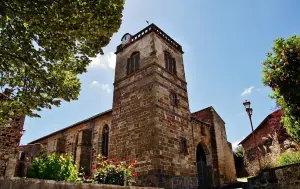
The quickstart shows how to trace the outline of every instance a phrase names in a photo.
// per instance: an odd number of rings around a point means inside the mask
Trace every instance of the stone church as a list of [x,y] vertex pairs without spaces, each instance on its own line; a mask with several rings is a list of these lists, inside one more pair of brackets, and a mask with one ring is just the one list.
[[36,145],[40,145],[38,151],[48,152],[72,153],[77,167],[84,167],[86,174],[92,174],[91,168],[95,161],[95,156],[100,153],[110,158],[137,159],[138,185],[155,186],[170,188],[197,188],[197,184],[202,188],[208,188],[236,182],[236,175],[231,145],[227,140],[225,123],[212,106],[193,113],[189,112],[189,104],[183,59],[183,51],[180,45],[155,25],[151,24],[135,35],[125,34],[122,39],[122,43],[116,48],[116,63],[112,109],[98,114],[36,140],[21,148],[27,155]]

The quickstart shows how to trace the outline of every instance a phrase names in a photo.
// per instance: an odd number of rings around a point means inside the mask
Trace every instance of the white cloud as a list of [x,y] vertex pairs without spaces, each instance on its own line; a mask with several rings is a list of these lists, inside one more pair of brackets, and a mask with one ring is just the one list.
[[232,150],[235,151],[236,151],[239,146],[240,141],[235,141],[237,142],[233,142],[232,145]]
[[234,151],[238,150],[236,149],[240,146],[239,143],[246,137],[244,137],[240,140],[236,141],[232,143],[232,150]]
[[90,86],[92,87],[90,88],[100,88],[106,92],[109,93],[113,92],[112,91],[112,89],[110,85],[108,84],[101,84],[97,81],[93,81]]
[[99,85],[99,82],[97,81],[93,81],[91,84],[92,86]]
[[254,86],[250,86],[252,87],[247,88],[242,92],[241,96],[243,96],[247,94],[250,94],[251,93],[253,88],[254,88]]
[[89,68],[94,68],[115,69],[116,60],[116,56],[113,52],[109,52],[109,53],[102,55],[99,54],[95,57],[90,57],[90,60],[92,60],[89,66]]
[[107,93],[111,93],[112,91],[112,89],[110,88],[109,84],[101,84],[101,88],[107,92]]

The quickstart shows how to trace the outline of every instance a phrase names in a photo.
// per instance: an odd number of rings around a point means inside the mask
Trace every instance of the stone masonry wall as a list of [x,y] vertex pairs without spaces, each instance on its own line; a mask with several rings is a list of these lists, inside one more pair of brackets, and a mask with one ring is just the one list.
[[218,163],[220,174],[221,184],[231,183],[236,182],[236,173],[233,154],[232,148],[230,143],[228,143],[227,138],[225,126],[225,123],[221,118],[216,112],[215,110],[212,111],[213,115],[215,133],[217,145]]
[[[272,159],[276,160],[280,153],[280,146],[279,146],[274,143],[272,148],[269,147],[276,141],[272,141],[264,143],[262,139],[270,134],[274,134],[273,133],[267,125],[266,123],[256,129],[255,129],[254,133],[259,146],[261,146],[262,151],[259,152],[261,157],[261,164],[263,168],[268,167],[270,167],[270,162]],[[244,164],[248,174],[253,176],[257,174],[259,170],[259,166],[256,152],[255,143],[251,134],[248,139],[244,141],[243,142],[242,144],[244,152]]]
[[[262,169],[267,169],[276,165],[277,161],[277,160],[282,154],[283,153],[287,151],[293,151],[297,150],[285,144],[292,142],[288,139],[280,142],[275,137],[273,140],[269,140],[265,142],[258,145],[260,158],[261,165]],[[253,147],[249,149],[244,149],[244,162],[245,168],[249,174],[250,175],[254,176],[255,175],[259,172],[259,167],[258,160],[255,147]]]
[[19,154],[18,148],[20,143],[21,135],[25,118],[25,116],[13,120],[10,124],[2,125],[0,125],[0,178],[5,176],[6,177],[13,177],[15,172],[15,168]]
[[[158,136],[157,157],[159,157],[160,161],[156,168],[168,175],[173,176],[190,176],[188,177],[196,176],[197,172],[195,164],[196,160],[195,159],[192,132],[192,127],[190,126],[189,107],[187,90],[186,86],[182,54],[178,51],[174,50],[158,36],[155,34],[154,39],[157,59],[157,65],[154,65],[154,70],[155,74],[154,79],[155,83],[153,87],[155,98],[155,118],[154,116],[155,123],[154,127],[157,127],[158,131]],[[177,71],[177,75],[170,74],[165,68],[164,51],[167,51],[175,58]],[[170,100],[170,93],[173,91],[177,93],[179,100],[178,105],[171,105]],[[187,154],[181,153],[180,144],[182,139],[187,140]]]
[[233,153],[231,148],[231,144],[227,142],[227,138],[226,134],[225,123],[212,107],[207,108],[199,111],[192,114],[192,116],[198,119],[211,125],[210,131],[211,135],[212,154],[213,166],[213,171],[215,180],[220,184],[231,183],[236,181],[236,175],[234,163]]
[[[192,121],[191,126],[193,128],[194,132],[194,139],[195,149],[195,153],[197,152],[197,148],[199,145],[204,149],[206,157],[207,165],[212,169],[213,169],[213,165],[212,152],[213,151],[211,141],[211,134],[210,129],[211,129],[210,125],[202,122],[196,121]],[[211,182],[212,186],[218,186],[219,181],[215,178],[213,174],[211,176]],[[208,182],[208,180],[203,181],[206,182]],[[201,185],[202,185],[202,183],[198,183]],[[196,154],[195,157],[196,159]]]
[[[96,155],[101,152],[103,126],[109,125],[109,141],[108,158],[126,159],[128,160],[137,159],[136,171],[139,175],[137,185],[172,188],[197,188],[197,175],[196,150],[199,144],[204,149],[208,166],[213,170],[212,185],[217,186],[228,181],[233,177],[232,173],[230,156],[232,155],[231,146],[227,142],[224,123],[219,119],[213,120],[213,116],[211,111],[196,118],[209,118],[207,122],[192,120],[190,116],[189,105],[184,69],[182,52],[179,51],[163,39],[163,36],[153,32],[150,32],[138,40],[117,52],[115,75],[113,103],[113,110],[102,115],[93,117],[36,141],[33,143],[40,143],[47,147],[47,153],[55,152],[72,153],[78,167],[90,165],[89,159],[92,152],[92,164],[96,164]],[[136,72],[127,75],[126,67],[128,58],[138,50],[140,57],[140,67]],[[169,52],[176,62],[176,75],[172,74],[165,69],[164,51]],[[170,93],[177,93],[178,105],[171,105]],[[228,158],[229,166],[225,165],[225,158]]]
[[[136,170],[140,176],[140,180],[148,179],[146,175],[144,176],[149,171],[155,169],[155,165],[159,160],[155,158],[156,154],[155,148],[158,144],[158,140],[157,136],[158,130],[154,125],[154,107],[153,107],[155,95],[153,89],[153,67],[150,65],[156,60],[152,39],[154,34],[151,33],[136,42],[129,47],[117,54],[117,60],[116,64],[114,89],[112,127],[110,134],[110,141],[109,146],[110,150],[109,157],[133,159],[137,159],[137,166]],[[128,76],[126,74],[126,68],[127,60],[135,51],[139,51],[140,55],[140,69],[139,71]],[[149,184],[153,186],[158,183],[152,179]]]
[[44,148],[42,144],[34,144],[30,145],[23,145],[19,146],[19,152],[25,154],[25,158],[23,159],[18,159],[17,163],[15,176],[20,177],[25,177],[29,168],[31,168],[31,163],[35,157],[36,157],[42,153],[44,152],[43,149]]
[[[110,148],[111,150],[109,156],[119,158],[126,157],[137,159],[137,170],[141,183],[146,183],[150,186],[158,186],[167,185],[172,178],[177,176],[182,178],[187,177],[192,177],[195,181],[196,171],[192,139],[192,131],[190,125],[188,101],[183,66],[183,61],[181,53],[174,50],[160,39],[155,33],[150,33],[134,43],[122,51],[117,53],[117,59],[115,76],[112,126]],[[126,63],[131,54],[137,51],[140,53],[140,69],[136,72],[127,76],[126,73]],[[164,51],[165,49],[176,59],[177,76],[173,76],[165,70]],[[170,106],[170,90],[176,91],[180,98],[180,103],[177,108]],[[184,137],[187,141],[188,154],[180,154],[180,139]]]
[[[262,139],[270,134],[273,134],[273,132],[270,127],[266,124],[263,124],[265,125],[258,127],[260,128],[255,129],[254,133],[256,138],[257,143],[260,144],[258,143],[262,143],[265,141]],[[255,142],[253,141],[253,137],[251,134],[250,137],[242,143],[243,147],[245,150],[255,147]]]
[[[259,127],[254,131],[258,146],[260,158],[261,165],[262,169],[274,167],[279,156],[283,153],[288,150],[293,151],[297,150],[299,145],[290,140],[290,138],[283,134],[279,136],[268,124],[268,121],[263,121]],[[259,167],[258,160],[256,152],[255,142],[253,140],[253,136],[251,135],[247,139],[242,142],[242,144],[244,151],[244,164],[247,171],[250,175],[255,176],[259,171]]]
[[225,159],[224,167],[225,165],[224,174],[225,180],[224,178],[224,183],[233,183],[237,181],[236,169],[234,159],[234,155],[232,150],[232,146],[230,142],[225,142],[225,140],[223,144],[224,148],[224,153]]
[[217,148],[215,132],[215,128],[213,125],[213,118],[212,113],[210,108],[206,108],[197,112],[192,113],[192,116],[210,125],[209,134],[210,132],[210,139],[211,149],[210,154],[211,152],[212,166],[212,170],[213,174],[214,182],[217,186],[221,184],[220,177],[220,172],[218,168],[218,161]]
[[[96,156],[101,153],[102,137],[102,131],[104,126],[107,125],[111,128],[111,110],[102,115],[95,117],[79,123],[78,124],[51,135],[47,137],[42,138],[33,142],[36,143],[43,144],[41,151],[47,152],[48,154],[56,152],[68,153],[72,155],[75,161],[76,166],[80,169],[81,165],[88,166],[87,169],[90,169],[90,157],[91,149],[92,150],[93,159],[92,157],[93,165],[96,161]],[[93,130],[93,135],[91,135],[87,138],[83,138],[83,132],[89,130]],[[59,139],[65,139],[61,140],[58,144]],[[84,154],[85,156],[81,156]],[[88,172],[92,170],[88,170]]]
[[273,168],[266,171],[255,177],[248,179],[250,189],[262,189],[260,188],[267,189],[300,189],[300,164],[292,164],[294,165],[290,165],[279,167]]
[[[58,189],[56,188],[63,189],[151,189],[147,187],[142,187],[124,186],[110,185],[90,184],[78,184],[66,182],[60,182],[48,180],[27,179],[13,178],[12,179],[6,180],[1,180],[0,178],[0,189],[26,189]],[[150,188],[153,189],[159,189],[157,188]]]

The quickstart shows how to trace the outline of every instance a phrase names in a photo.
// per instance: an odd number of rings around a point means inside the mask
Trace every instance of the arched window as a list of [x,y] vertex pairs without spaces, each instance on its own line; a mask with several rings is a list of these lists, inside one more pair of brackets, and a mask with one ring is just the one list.
[[106,125],[103,127],[102,138],[102,147],[101,154],[107,158],[108,156],[108,149],[109,129],[108,125]]
[[139,70],[140,58],[140,54],[139,52],[135,52],[130,56],[132,57],[128,58],[127,63],[127,75],[135,72],[138,70]]
[[176,73],[176,63],[175,58],[172,57],[169,52],[165,51],[164,53],[165,59],[165,66],[167,71],[171,73],[176,75],[177,71]]

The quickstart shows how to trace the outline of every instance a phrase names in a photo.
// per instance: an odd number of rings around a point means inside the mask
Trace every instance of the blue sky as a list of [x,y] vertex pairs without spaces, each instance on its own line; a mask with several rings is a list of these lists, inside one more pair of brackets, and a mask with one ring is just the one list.
[[26,118],[25,125],[26,132],[20,143],[25,144],[33,140],[82,120],[112,107],[113,86],[115,59],[114,52],[123,34],[128,33],[134,34],[147,26],[146,20],[155,24],[183,46],[184,60],[191,113],[212,105],[226,123],[227,136],[229,141],[235,144],[250,133],[250,124],[242,103],[246,99],[252,101],[253,113],[253,122],[256,127],[271,111],[276,104],[267,97],[271,90],[263,86],[261,80],[261,63],[265,58],[266,52],[270,50],[273,44],[273,40],[279,37],[288,37],[294,34],[299,34],[300,28],[300,0],[190,0],[186,1],[178,0],[127,0],[125,6],[123,14],[123,22],[118,32],[113,36],[109,45],[104,48],[105,55],[94,58],[86,73],[80,76],[82,84],[82,90],[78,100],[67,103],[63,103],[61,107],[48,110],[43,110],[40,114],[43,118]]

